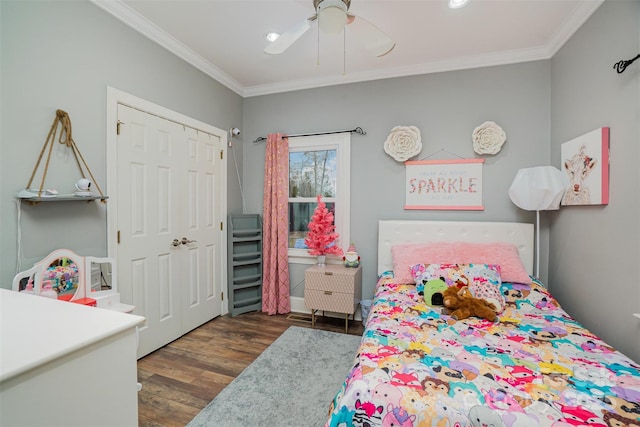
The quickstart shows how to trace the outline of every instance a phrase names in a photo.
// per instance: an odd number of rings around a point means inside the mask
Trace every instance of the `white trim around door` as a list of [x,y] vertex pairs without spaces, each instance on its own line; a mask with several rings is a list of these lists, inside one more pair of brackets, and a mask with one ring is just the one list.
[[[221,176],[227,178],[227,132],[208,124],[117,89],[107,86],[106,127],[106,154],[107,162],[106,167],[107,183],[106,192],[109,196],[107,207],[107,248],[109,256],[117,259],[118,242],[117,229],[118,195],[116,191],[117,185],[117,138],[118,116],[118,105],[124,105],[173,122],[178,123],[190,128],[217,136],[222,141],[221,148],[223,158]],[[222,186],[220,219],[224,224],[226,230],[227,206],[227,185]],[[227,264],[226,259],[226,248],[222,256],[222,288],[226,290],[227,276],[225,267]],[[224,298],[221,303],[221,310],[222,314],[228,313],[228,298]],[[227,247],[226,231],[222,234],[221,248]]]

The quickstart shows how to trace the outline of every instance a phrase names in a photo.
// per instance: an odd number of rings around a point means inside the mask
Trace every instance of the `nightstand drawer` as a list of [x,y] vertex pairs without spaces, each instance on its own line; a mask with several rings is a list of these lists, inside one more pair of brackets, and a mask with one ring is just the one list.
[[361,282],[361,268],[346,268],[342,266],[327,265],[323,267],[314,266],[306,270],[305,275],[305,290],[316,290],[355,294],[356,292],[356,286],[359,286]]
[[357,304],[354,300],[354,293],[346,293],[334,292],[326,290],[305,289],[305,305],[308,309],[323,310],[341,313],[354,314]]

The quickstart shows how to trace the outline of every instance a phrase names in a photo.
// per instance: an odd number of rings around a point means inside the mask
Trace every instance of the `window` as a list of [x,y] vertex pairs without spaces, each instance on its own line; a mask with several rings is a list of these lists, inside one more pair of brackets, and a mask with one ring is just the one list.
[[296,263],[312,264],[316,262],[315,257],[308,254],[304,240],[308,231],[308,224],[317,205],[316,195],[320,194],[328,209],[333,212],[336,231],[339,235],[338,245],[344,249],[350,244],[349,230],[350,216],[350,133],[305,137],[289,138],[289,262]]

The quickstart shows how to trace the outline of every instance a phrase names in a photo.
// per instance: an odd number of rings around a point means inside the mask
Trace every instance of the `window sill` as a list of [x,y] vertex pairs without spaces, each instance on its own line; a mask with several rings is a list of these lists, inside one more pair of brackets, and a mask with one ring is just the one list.
[[[317,264],[317,257],[306,254],[293,254],[289,253],[288,260],[289,264],[300,264],[313,265]],[[326,259],[326,264],[340,264],[343,262],[341,257],[336,256],[332,255],[328,255]]]

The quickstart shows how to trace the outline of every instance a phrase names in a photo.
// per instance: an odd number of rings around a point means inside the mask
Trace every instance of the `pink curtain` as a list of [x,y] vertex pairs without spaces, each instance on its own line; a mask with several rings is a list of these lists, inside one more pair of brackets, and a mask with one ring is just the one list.
[[269,134],[267,138],[265,160],[263,219],[263,276],[262,299],[262,311],[272,315],[277,313],[282,314],[290,312],[290,294],[288,260],[288,208],[289,186],[288,165],[289,157],[288,143],[286,135],[278,134]]

